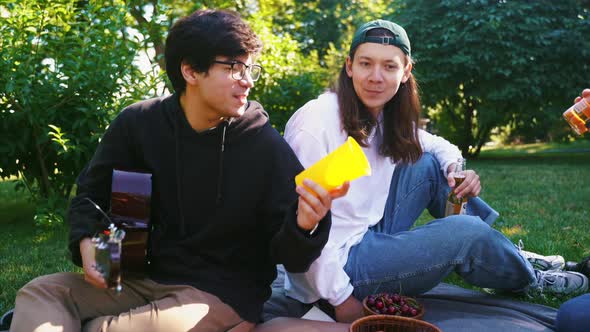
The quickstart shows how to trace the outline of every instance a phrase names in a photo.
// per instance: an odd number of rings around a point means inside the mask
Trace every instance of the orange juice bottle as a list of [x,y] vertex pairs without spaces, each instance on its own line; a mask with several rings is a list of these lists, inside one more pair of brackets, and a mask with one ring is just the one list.
[[583,98],[576,103],[563,113],[563,117],[577,134],[581,135],[588,131],[588,128],[586,124],[590,118],[590,101],[585,98]]

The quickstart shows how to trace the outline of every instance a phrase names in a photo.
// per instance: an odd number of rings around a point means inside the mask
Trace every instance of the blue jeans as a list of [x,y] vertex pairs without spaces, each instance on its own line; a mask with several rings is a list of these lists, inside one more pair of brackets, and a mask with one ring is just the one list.
[[[385,291],[402,293],[409,296],[423,293],[433,288],[454,271],[471,284],[481,287],[500,289],[522,289],[534,282],[535,278],[532,266],[520,254],[512,242],[490,226],[499,214],[479,198],[470,198],[467,205],[467,215],[457,215],[443,218],[447,197],[450,190],[437,160],[426,152],[417,163],[409,165],[397,165],[394,172],[382,220],[368,230],[360,243],[351,248],[345,270],[351,279],[355,297],[361,299],[370,294]],[[425,225],[409,230],[424,210],[428,210],[436,219]]]
[[559,309],[556,320],[556,331],[561,332],[579,332],[588,331],[590,328],[590,294],[584,294],[568,301],[562,304]]

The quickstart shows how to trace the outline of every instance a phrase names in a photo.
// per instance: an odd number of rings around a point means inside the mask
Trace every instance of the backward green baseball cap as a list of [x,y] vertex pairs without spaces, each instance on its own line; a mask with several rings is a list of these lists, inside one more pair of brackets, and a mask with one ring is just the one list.
[[[358,46],[363,43],[371,42],[386,45],[394,45],[401,49],[406,55],[411,56],[411,48],[409,39],[404,28],[397,24],[386,20],[378,19],[364,24],[358,28],[354,35],[350,49],[349,54]],[[391,32],[395,36],[391,37],[383,37],[367,36],[367,32],[377,28],[382,28]]]

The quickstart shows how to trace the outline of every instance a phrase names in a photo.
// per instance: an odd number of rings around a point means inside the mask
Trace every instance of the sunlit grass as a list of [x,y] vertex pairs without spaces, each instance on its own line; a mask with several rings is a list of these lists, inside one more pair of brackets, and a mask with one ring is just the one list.
[[521,225],[513,225],[515,226],[507,227],[501,227],[500,230],[502,233],[510,237],[521,236],[525,235],[526,233],[523,229]]
[[[590,141],[583,140],[572,144],[536,144],[483,151],[480,158],[468,161],[468,168],[476,170],[480,176],[483,190],[480,196],[501,214],[493,226],[515,243],[522,239],[526,250],[548,255],[560,254],[567,260],[577,261],[590,254],[590,210],[588,206],[590,199],[590,190],[587,185],[590,174]],[[568,296],[538,296],[531,298],[519,298],[522,300],[556,307],[569,298]],[[460,286],[478,289],[465,283],[456,275],[451,275],[446,281]],[[432,218],[425,212],[420,219],[420,225],[427,222]]]
[[525,144],[510,146],[512,145],[504,146],[484,146],[482,149],[482,157],[507,156],[513,157],[518,156],[542,155],[546,156],[557,153],[563,153],[590,152],[590,139],[579,138],[567,143],[537,143]]

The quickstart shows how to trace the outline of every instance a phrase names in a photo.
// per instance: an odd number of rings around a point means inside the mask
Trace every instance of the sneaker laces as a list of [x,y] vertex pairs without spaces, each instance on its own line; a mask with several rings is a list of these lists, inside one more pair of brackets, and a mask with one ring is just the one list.
[[516,248],[517,248],[520,255],[527,260],[528,260],[530,256],[528,252],[524,250],[524,243],[521,238],[520,240],[519,238],[518,243],[519,244],[515,244]]
[[547,271],[535,270],[537,277],[537,283],[536,288],[542,293],[545,287],[551,288],[555,291],[557,290],[562,291],[560,290],[566,289],[567,278],[561,275],[556,274],[552,271]]
[[513,245],[518,249],[518,253],[524,258],[528,260],[538,258],[534,256],[539,256],[541,255],[528,251],[524,250],[524,242],[521,240],[523,239],[518,239],[518,244]]
[[519,239],[518,244],[516,246],[519,250],[520,251],[524,250],[524,244],[522,240],[523,239]]

